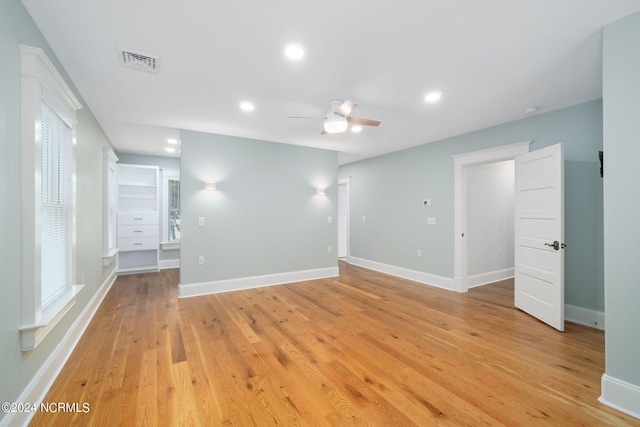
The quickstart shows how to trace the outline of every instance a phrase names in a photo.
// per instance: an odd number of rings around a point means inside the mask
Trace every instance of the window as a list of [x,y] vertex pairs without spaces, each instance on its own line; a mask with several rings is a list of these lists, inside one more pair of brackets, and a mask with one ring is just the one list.
[[166,250],[169,249],[179,249],[180,247],[180,171],[175,169],[162,169],[163,179],[163,214],[162,222],[163,226],[162,237],[162,248]]
[[22,112],[22,209],[23,213],[22,320],[23,325],[20,329],[23,351],[35,348],[75,302],[75,296],[82,287],[75,284],[75,112],[81,106],[41,49],[20,46],[22,65]]
[[41,142],[40,153],[41,157],[40,216],[41,293],[40,304],[43,311],[64,292],[71,283],[72,277],[71,265],[73,215],[72,182],[73,176],[71,168],[72,164],[73,142],[72,130],[62,118],[43,101],[41,105]]

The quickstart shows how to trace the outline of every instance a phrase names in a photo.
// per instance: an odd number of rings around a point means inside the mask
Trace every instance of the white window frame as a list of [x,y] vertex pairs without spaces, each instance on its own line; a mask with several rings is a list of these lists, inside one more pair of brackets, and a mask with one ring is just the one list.
[[117,218],[118,200],[117,177],[117,168],[116,164],[119,159],[112,148],[104,148],[103,178],[104,182],[103,197],[103,266],[107,267],[115,262],[115,257],[119,250],[117,247]]
[[163,250],[171,250],[180,249],[180,240],[169,240],[169,180],[180,180],[180,169],[173,169],[163,168],[162,172],[162,238],[161,245]]
[[[22,137],[22,198],[23,232],[22,268],[21,345],[23,351],[34,349],[72,307],[82,286],[75,284],[75,218],[76,206],[75,145],[76,111],[82,107],[46,55],[42,49],[20,45],[21,59],[21,85],[22,107],[21,111]],[[40,227],[41,205],[40,199],[41,155],[41,108],[43,101],[59,115],[71,129],[73,141],[72,169],[72,202],[71,259],[71,281],[64,293],[43,310],[41,306],[41,244]]]

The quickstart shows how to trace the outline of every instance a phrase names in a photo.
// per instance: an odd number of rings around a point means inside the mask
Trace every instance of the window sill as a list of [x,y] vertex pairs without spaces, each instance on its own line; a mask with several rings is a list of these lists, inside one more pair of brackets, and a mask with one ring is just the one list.
[[22,351],[27,351],[35,349],[40,343],[71,308],[75,304],[77,295],[84,285],[73,285],[69,290],[62,295],[46,309],[41,314],[40,319],[32,324],[24,326],[20,328]]
[[175,241],[171,242],[161,242],[161,248],[164,250],[173,250],[180,249],[180,242],[178,241]]
[[112,249],[107,253],[103,255],[103,267],[107,267],[113,263],[115,259],[115,257],[119,251],[119,248],[114,248],[116,249]]

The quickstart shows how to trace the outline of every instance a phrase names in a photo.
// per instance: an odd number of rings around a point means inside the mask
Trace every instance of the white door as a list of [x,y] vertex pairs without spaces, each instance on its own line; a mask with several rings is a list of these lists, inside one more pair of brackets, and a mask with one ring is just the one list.
[[338,257],[343,258],[348,256],[349,221],[349,210],[350,186],[349,182],[339,184],[338,191]]
[[515,166],[515,306],[555,328],[564,331],[564,233],[564,211],[563,148],[561,143],[516,157]]

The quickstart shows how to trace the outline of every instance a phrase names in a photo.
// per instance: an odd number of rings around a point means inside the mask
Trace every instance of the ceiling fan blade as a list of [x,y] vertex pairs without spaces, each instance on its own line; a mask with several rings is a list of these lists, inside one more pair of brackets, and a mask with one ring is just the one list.
[[381,123],[381,121],[362,118],[352,117],[347,117],[348,122],[351,124],[363,125],[368,126],[379,126]]
[[298,119],[302,118],[305,119],[309,119],[307,118],[314,119],[326,119],[326,116],[290,116],[287,118]]
[[349,115],[355,108],[358,105],[352,101],[346,100],[336,109],[335,113],[345,117]]

